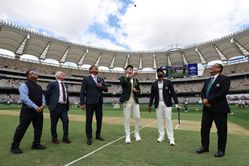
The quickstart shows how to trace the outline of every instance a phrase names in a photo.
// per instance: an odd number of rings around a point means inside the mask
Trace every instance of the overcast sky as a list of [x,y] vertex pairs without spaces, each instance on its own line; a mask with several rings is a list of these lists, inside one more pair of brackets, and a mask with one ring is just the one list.
[[86,45],[109,49],[138,51],[147,50],[166,50],[176,44],[180,47],[187,47],[202,42],[211,40],[249,27],[249,0],[1,0],[0,9],[0,19],[13,22],[21,26],[47,34],[60,37],[74,42]]

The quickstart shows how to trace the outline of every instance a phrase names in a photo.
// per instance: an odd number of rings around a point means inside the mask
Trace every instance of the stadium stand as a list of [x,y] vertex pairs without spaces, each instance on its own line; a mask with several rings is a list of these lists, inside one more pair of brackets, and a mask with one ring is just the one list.
[[[104,103],[117,103],[121,90],[118,79],[125,72],[112,70],[116,67],[124,69],[127,64],[131,64],[138,69],[139,74],[137,76],[141,83],[141,94],[140,101],[147,104],[151,84],[156,78],[155,70],[157,67],[171,65],[181,65],[189,63],[199,63],[203,64],[205,68],[202,76],[190,78],[182,78],[172,79],[173,84],[178,95],[180,102],[183,101],[184,96],[188,96],[190,103],[198,103],[200,99],[200,92],[204,81],[209,75],[208,63],[214,60],[220,60],[225,62],[223,73],[231,78],[231,94],[249,93],[249,83],[248,79],[249,73],[249,63],[248,59],[249,53],[249,30],[242,31],[225,37],[188,48],[163,51],[153,51],[135,52],[107,50],[72,43],[36,33],[17,26],[11,23],[0,21],[0,49],[11,51],[14,57],[0,52],[0,103],[6,103],[19,102],[18,91],[19,84],[25,80],[24,72],[29,69],[36,70],[39,74],[39,78],[38,82],[45,91],[48,82],[55,79],[54,73],[59,70],[66,73],[66,81],[69,87],[70,101],[73,105],[79,104],[79,95],[82,79],[89,74],[88,70],[82,67],[83,64],[95,64],[109,68],[109,70],[103,70],[98,74],[105,79],[109,87],[109,91],[105,95]],[[39,59],[38,61],[28,60],[21,57],[26,54],[31,55]],[[44,59],[54,59],[58,61],[59,65],[45,63]],[[244,56],[243,60],[237,62],[228,60],[237,56]],[[71,62],[75,63],[77,67],[71,67],[64,65],[64,62]],[[150,68],[154,71],[144,71],[143,68]]]

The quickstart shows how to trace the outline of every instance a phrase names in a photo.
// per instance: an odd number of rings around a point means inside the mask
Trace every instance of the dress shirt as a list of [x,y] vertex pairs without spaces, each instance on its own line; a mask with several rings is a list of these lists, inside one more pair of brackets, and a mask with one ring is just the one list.
[[57,80],[59,84],[59,101],[57,102],[65,104],[67,101],[67,91],[65,87],[65,86],[64,84],[65,96],[66,100],[64,102],[63,97],[63,88],[61,84],[62,83],[63,84],[65,83],[59,80]]
[[163,82],[160,83],[158,80],[158,84],[159,96],[159,101],[163,101],[164,100],[163,97]]
[[91,75],[91,76],[96,84],[98,83],[97,80],[97,76],[96,76],[92,74]]

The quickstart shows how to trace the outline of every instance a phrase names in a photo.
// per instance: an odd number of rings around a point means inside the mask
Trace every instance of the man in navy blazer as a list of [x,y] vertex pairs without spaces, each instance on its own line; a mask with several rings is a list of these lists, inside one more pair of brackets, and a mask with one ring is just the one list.
[[225,150],[227,139],[227,116],[230,111],[230,110],[226,97],[227,93],[228,94],[230,86],[230,79],[227,77],[221,74],[223,67],[221,64],[215,63],[210,69],[210,73],[212,77],[206,80],[204,84],[203,88],[201,92],[201,96],[203,105],[203,110],[201,128],[201,142],[202,146],[195,151],[199,154],[201,153],[208,152],[209,150],[209,141],[210,131],[212,124],[213,120],[215,122],[217,130],[218,138],[218,150],[215,154],[214,156],[217,157],[223,157],[225,154]]
[[103,141],[104,141],[103,137],[101,137],[102,119],[103,115],[102,109],[103,99],[103,91],[107,93],[108,89],[105,82],[103,78],[99,77],[97,77],[98,71],[98,67],[95,65],[93,65],[89,68],[90,76],[84,77],[81,88],[80,95],[80,107],[82,110],[86,109],[86,128],[87,144],[90,145],[92,144],[92,120],[94,112],[95,112],[96,120],[97,124],[96,133],[96,139]]
[[47,87],[46,95],[46,99],[47,103],[50,113],[51,123],[51,127],[52,143],[57,144],[59,144],[58,136],[57,131],[57,124],[59,119],[61,119],[63,126],[63,137],[62,142],[63,142],[68,144],[72,142],[68,139],[69,117],[68,119],[69,101],[69,95],[67,87],[64,83],[65,75],[66,74],[61,71],[57,71],[55,75],[56,77],[56,81],[50,82]]
[[153,83],[151,88],[151,92],[149,105],[148,112],[152,111],[151,107],[153,103],[153,100],[155,100],[154,105],[155,105],[157,118],[158,126],[159,136],[157,140],[159,143],[163,142],[165,136],[165,132],[164,128],[165,128],[164,124],[166,123],[166,129],[169,142],[170,145],[173,146],[175,145],[173,129],[172,116],[172,97],[177,108],[178,106],[179,108],[178,101],[178,100],[171,81],[169,80],[164,79],[164,73],[163,71],[160,67],[157,71],[158,80]]

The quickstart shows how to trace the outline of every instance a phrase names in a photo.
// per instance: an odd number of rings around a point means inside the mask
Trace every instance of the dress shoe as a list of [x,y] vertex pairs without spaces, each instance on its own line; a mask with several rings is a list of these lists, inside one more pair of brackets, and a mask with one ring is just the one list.
[[70,144],[72,142],[67,138],[63,138],[62,141],[63,142],[67,144]]
[[47,148],[45,146],[41,144],[36,144],[38,145],[34,145],[30,148],[32,149],[37,150],[43,150]]
[[201,154],[199,153],[209,152],[209,149],[205,148],[203,146],[199,148],[196,150],[196,153]]
[[20,154],[24,152],[19,148],[12,148],[11,147],[10,152],[14,154]]
[[92,139],[87,139],[87,145],[92,145]]
[[52,139],[52,143],[55,144],[59,144],[59,140],[57,138],[53,138],[55,139]]
[[127,135],[125,139],[125,143],[127,144],[131,144],[131,142],[130,135]]
[[216,157],[223,157],[225,155],[224,152],[220,151],[218,151],[213,155]]
[[104,141],[104,138],[100,136],[96,136],[96,139],[102,141]]

